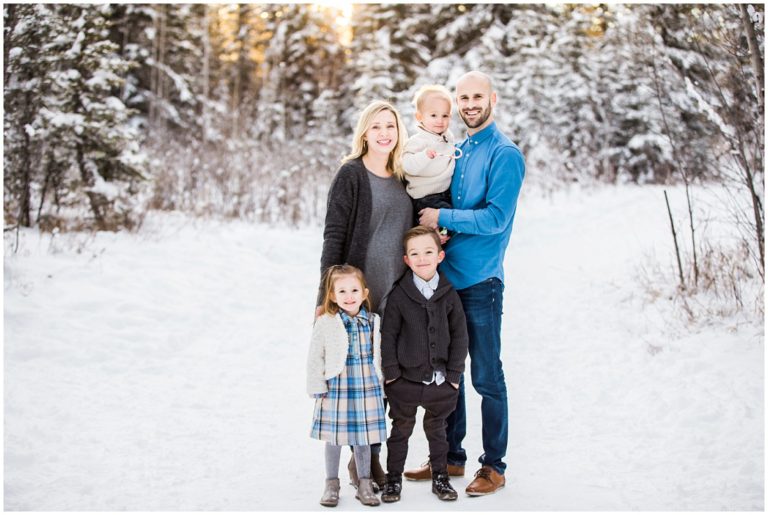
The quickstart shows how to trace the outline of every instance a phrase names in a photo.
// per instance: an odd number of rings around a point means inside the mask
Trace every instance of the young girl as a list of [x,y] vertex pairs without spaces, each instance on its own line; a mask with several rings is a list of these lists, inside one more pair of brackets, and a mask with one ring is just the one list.
[[316,319],[310,344],[307,371],[307,392],[316,398],[311,437],[325,441],[325,458],[326,476],[325,489],[319,504],[326,506],[337,506],[340,487],[338,475],[341,449],[346,445],[352,445],[359,482],[356,497],[363,505],[376,506],[380,503],[374,493],[371,480],[371,444],[380,443],[386,440],[386,429],[383,399],[380,342],[380,317],[371,311],[365,279],[360,269],[347,264],[330,266],[325,275],[324,296],[321,307],[323,314]]

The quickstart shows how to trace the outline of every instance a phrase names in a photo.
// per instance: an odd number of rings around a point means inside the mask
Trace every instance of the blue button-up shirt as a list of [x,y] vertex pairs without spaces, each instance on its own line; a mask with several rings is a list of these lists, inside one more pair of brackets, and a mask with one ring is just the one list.
[[439,269],[456,289],[463,289],[494,277],[504,280],[503,264],[504,256],[511,234],[519,194],[525,174],[525,164],[523,155],[519,148],[497,129],[496,123],[492,122],[489,126],[464,140],[459,146],[463,153],[462,158],[457,159],[451,186],[453,209],[440,209],[439,225],[455,232],[445,249],[446,256]]

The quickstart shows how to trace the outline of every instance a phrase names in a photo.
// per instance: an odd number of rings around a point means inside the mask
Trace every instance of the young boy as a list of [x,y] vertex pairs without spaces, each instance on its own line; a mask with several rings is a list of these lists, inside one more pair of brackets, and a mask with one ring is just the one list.
[[437,85],[428,85],[423,87],[415,94],[414,103],[416,110],[415,117],[418,123],[416,133],[408,139],[403,149],[402,164],[407,184],[406,191],[413,200],[417,224],[419,210],[426,208],[451,208],[450,186],[456,158],[461,157],[461,151],[454,146],[456,140],[449,128],[452,109],[452,101],[450,93],[445,87]]
[[417,408],[421,406],[425,409],[423,424],[429,445],[432,476],[432,491],[442,500],[456,500],[457,494],[450,483],[447,468],[448,443],[446,436],[446,420],[456,407],[460,377],[464,370],[468,347],[468,339],[465,316],[459,296],[449,282],[437,273],[437,267],[444,257],[439,235],[432,229],[417,225],[404,235],[405,262],[410,269],[398,280],[389,296],[381,328],[382,368],[392,427],[390,436],[387,440],[387,483],[381,498],[385,502],[399,502],[402,486],[402,475],[407,455],[408,440],[414,428]]

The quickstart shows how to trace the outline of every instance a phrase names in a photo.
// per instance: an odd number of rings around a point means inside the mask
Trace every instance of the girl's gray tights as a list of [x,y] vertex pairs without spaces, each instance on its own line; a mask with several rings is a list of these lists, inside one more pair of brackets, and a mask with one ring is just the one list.
[[[358,445],[353,447],[354,456],[358,478],[370,478],[371,454],[371,445]],[[338,478],[340,457],[342,446],[333,444],[326,442],[325,453],[326,479],[334,479]]]

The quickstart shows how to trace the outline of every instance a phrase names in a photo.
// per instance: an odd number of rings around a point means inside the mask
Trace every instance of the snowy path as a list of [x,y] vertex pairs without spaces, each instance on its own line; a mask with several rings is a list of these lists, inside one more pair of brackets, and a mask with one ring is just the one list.
[[[20,253],[12,255],[7,234],[4,264],[5,424],[5,510],[249,510],[318,510],[323,475],[322,444],[308,438],[312,401],[303,393],[305,351],[310,330],[321,238],[319,229],[281,230],[238,223],[199,222],[173,217],[156,217],[138,235],[100,234],[93,240],[81,235],[51,238],[23,232]],[[384,511],[593,510],[761,510],[764,506],[763,322],[729,321],[687,329],[660,305],[645,305],[634,275],[649,250],[665,256],[668,236],[660,189],[622,187],[586,193],[560,193],[549,199],[523,197],[508,256],[503,335],[505,368],[510,396],[511,429],[506,488],[495,496],[440,504],[423,484],[406,483],[402,502],[377,508]],[[465,445],[473,461],[480,452],[478,397],[469,393],[470,431]],[[416,466],[427,454],[423,434],[415,432],[407,464]],[[341,509],[362,511],[349,486],[343,486]],[[468,484],[470,477],[453,481],[458,490]]]

